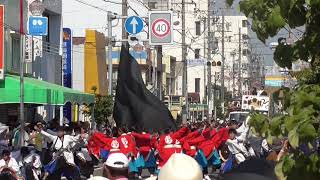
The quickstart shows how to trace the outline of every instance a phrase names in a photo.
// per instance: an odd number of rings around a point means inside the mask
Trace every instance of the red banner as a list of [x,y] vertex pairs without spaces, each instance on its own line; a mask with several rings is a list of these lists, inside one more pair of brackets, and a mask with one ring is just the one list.
[[4,21],[5,23],[4,18],[4,6],[2,5],[0,5],[0,80],[3,79],[4,79],[4,24],[5,26]]

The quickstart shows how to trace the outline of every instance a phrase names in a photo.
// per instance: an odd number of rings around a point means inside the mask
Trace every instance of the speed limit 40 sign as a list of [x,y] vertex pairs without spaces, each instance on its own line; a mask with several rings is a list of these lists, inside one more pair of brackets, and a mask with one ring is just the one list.
[[172,12],[168,11],[150,11],[149,14],[149,37],[150,45],[162,45],[171,44],[173,43],[172,24]]

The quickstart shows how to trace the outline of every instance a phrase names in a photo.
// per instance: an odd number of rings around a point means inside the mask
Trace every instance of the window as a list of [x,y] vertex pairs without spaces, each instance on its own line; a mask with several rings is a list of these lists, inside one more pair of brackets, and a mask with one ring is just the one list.
[[227,42],[231,42],[232,36],[228,36],[227,38]]
[[243,70],[247,70],[249,68],[249,64],[247,63],[243,63],[242,66]]
[[200,49],[195,49],[195,59],[199,59],[200,57]]
[[18,37],[13,36],[12,39],[12,62],[11,71],[15,72],[19,72],[20,68],[20,38]]
[[231,26],[231,24],[232,23],[228,22],[226,24],[226,30],[229,31]]
[[148,2],[148,7],[151,9],[156,9],[156,6],[157,2]]
[[200,78],[195,78],[195,92],[199,93],[200,91]]
[[243,49],[242,51],[242,55],[245,56],[249,55],[248,54],[248,49]]
[[237,71],[238,71],[238,63],[234,63],[236,64],[233,64],[234,70]]
[[242,34],[242,39],[245,40],[249,39],[249,36],[246,34]]
[[195,23],[196,27],[196,35],[198,36],[202,33],[200,32],[201,30],[201,25],[200,21],[196,21]]
[[242,27],[247,27],[248,22],[246,21],[248,20],[242,20]]

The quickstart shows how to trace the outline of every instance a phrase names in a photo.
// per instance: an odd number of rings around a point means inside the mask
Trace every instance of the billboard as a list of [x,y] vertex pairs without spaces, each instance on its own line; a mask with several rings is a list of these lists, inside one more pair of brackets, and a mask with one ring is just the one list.
[[269,111],[269,108],[270,100],[268,96],[263,96],[247,95],[243,95],[242,98],[242,110],[248,110],[265,111]]
[[0,5],[0,80],[3,80],[4,78],[4,5]]
[[[65,87],[72,88],[72,52],[71,54],[72,48],[72,36],[71,29],[69,28],[63,28],[63,51],[62,60],[63,82],[63,86]],[[70,123],[71,119],[71,113],[72,111],[70,102],[68,102],[64,107],[64,117],[66,117],[69,121]]]

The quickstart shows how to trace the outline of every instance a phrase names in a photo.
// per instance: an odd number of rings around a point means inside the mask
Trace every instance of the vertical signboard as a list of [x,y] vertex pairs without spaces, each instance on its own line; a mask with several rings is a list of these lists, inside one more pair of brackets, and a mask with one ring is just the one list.
[[[72,47],[72,36],[71,29],[69,28],[63,28],[63,55],[62,59],[63,81],[63,86],[65,87],[72,88],[72,59],[71,55]],[[70,123],[71,119],[71,111],[72,111],[70,102],[69,102],[65,104],[64,109],[64,117],[66,117],[69,121]]]
[[173,44],[173,30],[172,26],[173,22],[172,13],[171,11],[150,11],[149,14],[149,44],[152,45],[168,45]]
[[0,5],[0,80],[3,80],[4,78],[4,5]]

